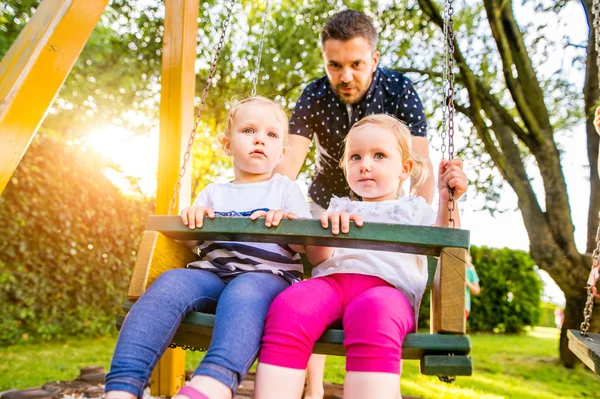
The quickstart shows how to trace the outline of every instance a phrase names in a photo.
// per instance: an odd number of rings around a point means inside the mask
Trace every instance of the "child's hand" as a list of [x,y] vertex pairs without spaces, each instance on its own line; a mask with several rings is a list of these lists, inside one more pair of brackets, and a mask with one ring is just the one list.
[[328,228],[329,219],[331,222],[331,230],[334,235],[339,234],[341,223],[341,231],[348,234],[350,225],[350,220],[353,220],[358,227],[362,226],[363,222],[361,216],[358,214],[350,214],[347,212],[334,212],[330,213],[328,212],[324,212],[321,217],[321,221],[323,228]]
[[184,225],[188,225],[190,229],[201,228],[203,223],[204,216],[208,216],[211,219],[215,217],[214,210],[210,208],[208,208],[197,206],[199,207],[190,207],[184,208],[181,212],[180,216],[182,221]]
[[596,108],[594,121],[594,125],[597,133],[600,134],[600,106]]
[[297,215],[291,212],[286,212],[282,210],[269,210],[268,212],[262,211],[256,211],[251,214],[250,219],[255,221],[257,218],[264,217],[266,218],[265,223],[265,227],[277,226],[284,217],[291,220],[297,217]]
[[450,161],[443,159],[440,163],[438,174],[438,187],[440,194],[440,200],[444,202],[448,202],[450,198],[450,192],[449,188],[453,188],[453,196],[454,200],[458,199],[465,193],[468,183],[467,177],[463,170],[463,165],[462,160],[458,158],[455,158]]

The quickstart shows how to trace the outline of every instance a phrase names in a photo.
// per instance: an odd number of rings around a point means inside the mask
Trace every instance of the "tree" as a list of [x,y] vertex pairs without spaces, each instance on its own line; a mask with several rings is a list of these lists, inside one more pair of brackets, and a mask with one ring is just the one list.
[[[530,241],[530,254],[537,264],[551,275],[566,296],[565,321],[561,332],[560,357],[565,365],[574,366],[575,358],[568,349],[566,341],[566,329],[579,329],[586,297],[582,286],[587,277],[591,260],[590,255],[579,253],[575,245],[574,228],[570,213],[567,185],[561,166],[560,151],[555,139],[556,129],[566,127],[552,121],[548,103],[552,101],[549,82],[540,82],[523,32],[516,22],[512,1],[482,0],[485,22],[493,40],[494,49],[500,58],[498,69],[503,79],[492,79],[490,72],[495,69],[486,59],[473,67],[473,60],[466,56],[461,42],[455,38],[454,51],[458,72],[457,80],[463,97],[459,95],[456,104],[457,110],[469,119],[475,130],[479,141],[497,169],[517,195],[518,203]],[[430,23],[442,30],[443,24],[438,5],[432,0],[418,0],[419,8]],[[592,173],[590,184],[592,193],[588,226],[594,225],[600,205],[598,174]],[[591,165],[596,165],[598,138],[588,124],[589,159]],[[589,95],[587,115],[592,98],[597,98],[597,79],[594,84],[588,57],[587,90],[594,92]],[[543,193],[535,192],[530,164],[534,164],[543,182]],[[588,239],[588,251],[594,240]],[[588,47],[593,49],[593,37]]]

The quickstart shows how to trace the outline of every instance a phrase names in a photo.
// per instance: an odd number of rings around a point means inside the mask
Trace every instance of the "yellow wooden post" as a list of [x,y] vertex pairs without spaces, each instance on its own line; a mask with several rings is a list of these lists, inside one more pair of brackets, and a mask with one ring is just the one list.
[[465,305],[466,273],[466,260],[467,250],[463,248],[442,248],[431,291],[431,296],[430,329],[432,334],[437,333],[462,334],[466,333]]
[[[195,68],[197,37],[197,23],[199,8],[199,0],[165,0],[165,14],[163,44],[161,86],[159,163],[157,180],[157,214],[167,214],[175,183],[177,182],[179,169],[193,124],[194,114]],[[180,348],[167,350],[154,369],[150,382],[151,396],[174,396],[184,383],[185,367],[185,352]],[[190,200],[191,172],[188,164],[187,175],[182,185],[176,213],[181,206],[187,206]]]
[[68,75],[99,19],[109,0],[43,0],[0,63],[0,194],[1,194],[18,165],[64,81]]

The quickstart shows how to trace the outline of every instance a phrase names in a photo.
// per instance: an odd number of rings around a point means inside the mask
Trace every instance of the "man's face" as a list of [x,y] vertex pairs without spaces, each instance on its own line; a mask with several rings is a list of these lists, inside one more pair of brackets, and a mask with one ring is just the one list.
[[322,51],[327,76],[334,90],[342,102],[348,104],[353,104],[357,103],[364,97],[370,86],[374,72],[378,64],[380,52],[374,50],[367,39],[359,36],[346,41],[330,39],[324,43]]

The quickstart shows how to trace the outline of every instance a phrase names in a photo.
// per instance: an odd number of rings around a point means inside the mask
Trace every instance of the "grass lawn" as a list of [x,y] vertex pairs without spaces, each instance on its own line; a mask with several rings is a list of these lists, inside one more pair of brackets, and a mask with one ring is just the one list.
[[[524,335],[497,335],[479,334],[471,336],[473,345],[472,356],[476,371],[472,377],[460,377],[452,384],[441,383],[434,377],[420,376],[418,362],[408,361],[403,364],[402,394],[424,398],[479,398],[483,399],[510,398],[528,399],[589,398],[597,397],[600,387],[600,379],[583,367],[567,370],[557,364],[558,330],[549,328],[536,328]],[[0,392],[13,388],[20,389],[39,386],[48,381],[72,379],[78,375],[80,367],[103,365],[107,370],[116,338],[70,340],[62,343],[28,344],[0,348]],[[343,384],[345,366],[344,358],[328,357],[325,381]],[[187,369],[193,369],[203,354],[191,353],[187,357]]]

